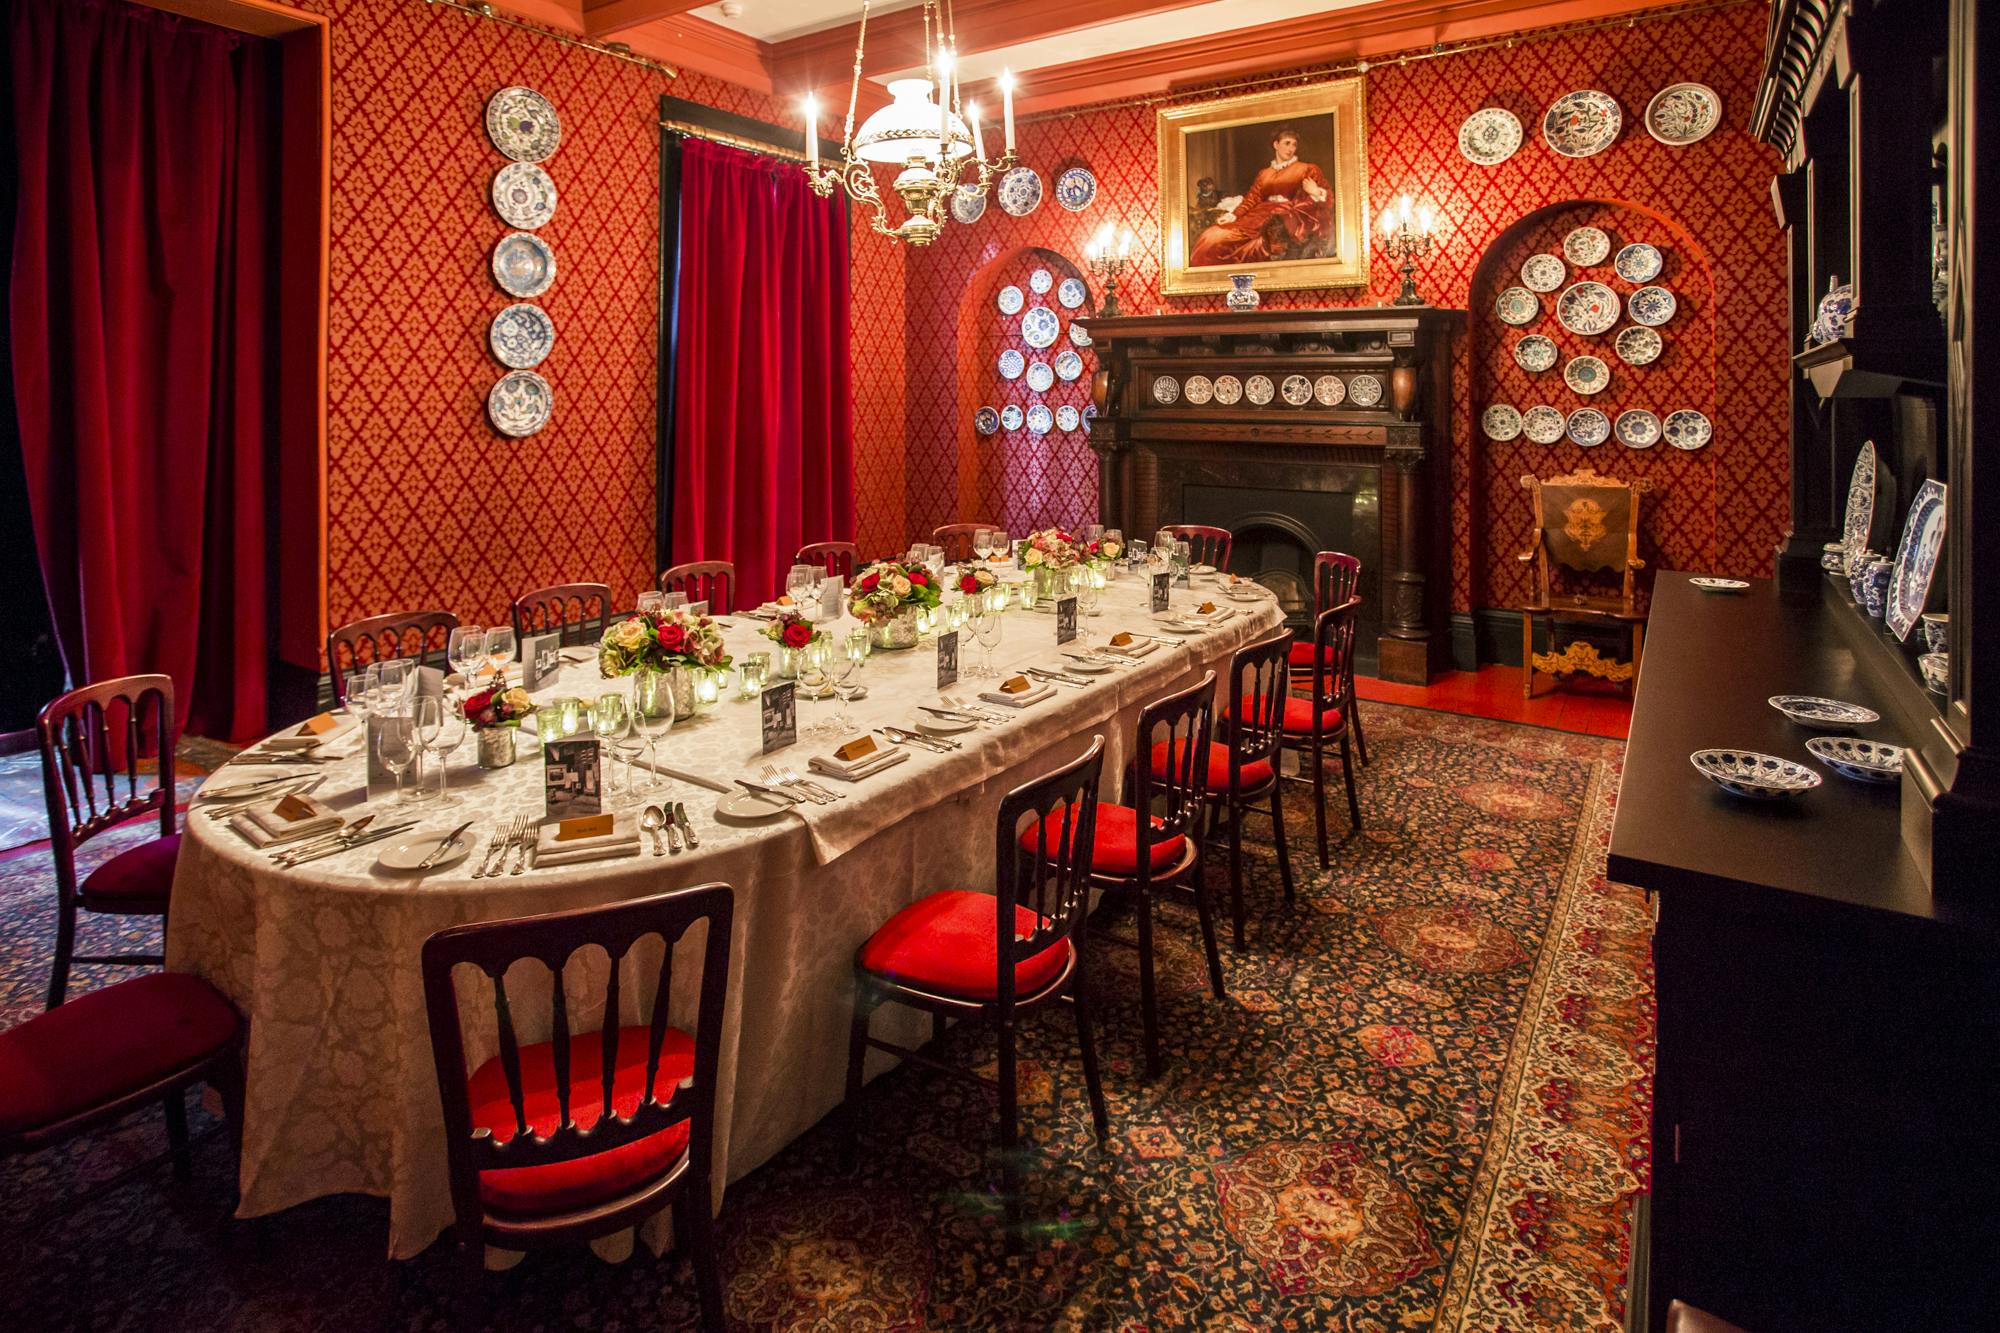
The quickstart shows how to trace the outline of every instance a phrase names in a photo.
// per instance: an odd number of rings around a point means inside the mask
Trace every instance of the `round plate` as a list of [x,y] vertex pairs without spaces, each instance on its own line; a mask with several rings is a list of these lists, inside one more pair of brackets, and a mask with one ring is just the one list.
[[1026,369],[1026,381],[1029,388],[1036,393],[1045,392],[1053,386],[1055,379],[1054,370],[1045,361],[1037,360],[1030,363]]
[[523,302],[507,306],[494,317],[489,329],[489,346],[498,360],[512,369],[529,369],[544,360],[552,348],[554,336],[552,320],[539,306]]
[[1188,376],[1183,387],[1185,399],[1190,405],[1201,406],[1210,402],[1213,396],[1213,384],[1209,377],[1198,374]]
[[1092,340],[1087,330],[1073,321],[1068,327],[1068,336],[1071,343],[1079,347],[1092,347]]
[[1032,213],[1042,204],[1043,186],[1040,176],[1031,168],[1022,166],[1011,169],[1003,175],[996,188],[1000,207],[1011,216],[1022,217]]
[[1614,98],[1597,90],[1579,90],[1564,95],[1549,107],[1542,118],[1542,133],[1549,146],[1560,155],[1579,158],[1591,156],[1603,151],[1616,141],[1622,124],[1622,111]]
[[953,218],[961,224],[968,225],[978,221],[983,215],[987,206],[987,193],[973,185],[959,185],[953,194],[950,205]]
[[1346,397],[1346,386],[1339,376],[1324,373],[1314,381],[1314,395],[1317,402],[1324,406],[1334,406],[1340,404]]
[[978,723],[971,721],[960,721],[928,713],[919,713],[915,721],[915,729],[938,735],[956,735],[976,729]]
[[1270,378],[1260,373],[1249,377],[1245,382],[1245,396],[1252,404],[1260,406],[1269,404],[1275,396],[1275,386]]
[[1064,671],[1089,674],[1106,674],[1113,670],[1112,665],[1102,662],[1065,653]]
[[1233,405],[1241,400],[1243,393],[1242,383],[1237,377],[1225,374],[1214,379],[1214,398],[1217,403],[1226,406]]
[[1522,416],[1512,405],[1494,404],[1485,409],[1482,415],[1482,427],[1487,436],[1496,441],[1509,441],[1518,437],[1522,429]]
[[1638,325],[1631,325],[1620,331],[1614,343],[1615,350],[1620,359],[1631,365],[1642,366],[1657,360],[1663,348],[1662,336],[1654,329]]
[[1669,289],[1658,286],[1644,286],[1633,293],[1627,303],[1627,309],[1632,319],[1641,326],[1656,327],[1663,325],[1672,319],[1677,309],[1677,299]]
[[1541,335],[1527,335],[1515,343],[1513,356],[1517,364],[1530,373],[1542,373],[1552,368],[1557,362],[1559,354],[1556,344],[1548,337]]
[[495,173],[491,188],[492,203],[498,215],[512,227],[531,231],[539,228],[551,219],[557,207],[558,197],[554,182],[541,167],[529,162],[515,162]]
[[1698,772],[1732,794],[1755,799],[1772,799],[1819,786],[1822,780],[1817,773],[1793,761],[1757,752],[1723,749],[1705,749],[1692,754],[1689,759]]
[[1063,279],[1057,289],[1057,297],[1060,304],[1065,308],[1074,310],[1081,307],[1087,299],[1088,291],[1086,284],[1080,279],[1072,277]]
[[998,411],[990,406],[981,406],[975,414],[975,428],[981,436],[991,436],[1000,429],[1000,419]]
[[1054,311],[1045,306],[1034,306],[1023,313],[1021,324],[1022,338],[1033,348],[1042,349],[1052,345],[1060,335],[1060,320]]
[[1503,108],[1487,107],[1476,111],[1462,123],[1458,136],[1459,150],[1466,159],[1476,165],[1491,167],[1506,160],[1516,152],[1523,142],[1524,132],[1518,117]]
[[1058,429],[1065,432],[1073,431],[1078,428],[1081,422],[1081,418],[1077,408],[1070,404],[1063,404],[1055,410],[1055,424]]
[[1180,384],[1176,378],[1166,375],[1161,375],[1154,378],[1151,391],[1154,401],[1163,405],[1171,405],[1180,398]]
[[493,425],[504,434],[518,438],[532,435],[546,426],[552,411],[552,391],[547,381],[531,370],[513,370],[499,380],[489,392],[487,403],[489,417]]
[[1504,289],[1496,299],[1495,308],[1496,313],[1503,323],[1515,326],[1525,325],[1538,317],[1541,312],[1539,301],[1533,292],[1524,287],[1516,286]]
[[1650,411],[1643,409],[1630,409],[1619,414],[1614,423],[1614,434],[1620,442],[1630,448],[1643,449],[1652,447],[1660,438],[1661,428],[1658,417]]
[[1095,199],[1098,187],[1094,175],[1087,169],[1079,166],[1070,168],[1062,172],[1056,180],[1055,195],[1058,202],[1063,208],[1073,212],[1079,212],[1088,207]]
[[1779,695],[1768,698],[1769,705],[1798,725],[1817,730],[1834,730],[1870,724],[1880,720],[1879,713],[1863,706],[1818,696]]
[[997,307],[1003,315],[1014,315],[1019,313],[1025,305],[1025,296],[1020,287],[1009,283],[997,292],[996,301]]
[[551,286],[556,276],[556,260],[549,244],[531,232],[515,231],[503,236],[494,249],[491,265],[495,281],[509,295],[522,300],[539,296]]
[[1046,404],[1037,403],[1031,406],[1026,412],[1026,426],[1031,433],[1037,435],[1046,434],[1053,426],[1053,413]]
[[1054,276],[1045,268],[1038,267],[1032,271],[1029,277],[1029,289],[1036,294],[1047,294],[1054,288]]
[[1589,267],[1602,264],[1611,253],[1611,239],[1607,233],[1596,227],[1587,226],[1574,229],[1565,236],[1563,243],[1563,255],[1570,263],[1580,267]]
[[1699,450],[1708,443],[1712,435],[1712,425],[1703,413],[1690,409],[1682,409],[1671,413],[1663,420],[1663,436],[1669,445],[1685,451]]
[[1016,404],[1009,404],[1004,406],[1001,412],[1001,421],[1003,428],[1010,431],[1020,429],[1024,423],[1025,416],[1021,408]]
[[1711,88],[1700,83],[1682,82],[1663,88],[1649,101],[1643,119],[1646,129],[1656,140],[1671,146],[1685,146],[1699,141],[1711,134],[1721,121],[1722,106],[1720,96]]
[[1809,738],[1805,744],[1808,752],[1843,776],[1855,781],[1883,784],[1896,782],[1900,777],[1905,753],[1902,746],[1850,737],[1825,736]]
[[1566,427],[1566,421],[1562,413],[1553,407],[1545,405],[1536,405],[1530,407],[1522,416],[1523,433],[1530,441],[1540,444],[1552,444],[1563,438]]
[[1170,633],[1181,635],[1196,635],[1202,632],[1202,627],[1184,624],[1177,619],[1164,619],[1153,621],[1161,628]]
[[1750,585],[1747,581],[1727,578],[1702,576],[1689,578],[1690,585],[1704,592],[1732,594],[1748,591]]
[[777,800],[746,791],[736,791],[719,796],[713,811],[720,819],[738,821],[761,821],[782,816],[794,808]]
[[1286,403],[1295,406],[1303,406],[1311,401],[1313,394],[1311,382],[1302,375],[1293,374],[1286,377],[1280,385],[1280,392]]
[[1596,356],[1585,355],[1570,359],[1563,368],[1563,379],[1566,386],[1579,395],[1590,396],[1602,391],[1610,384],[1610,372],[1604,361]]
[[1554,254],[1540,253],[1531,256],[1522,266],[1520,274],[1522,284],[1533,292],[1542,293],[1553,291],[1562,286],[1569,274],[1562,258]]
[[1349,384],[1349,392],[1352,402],[1359,407],[1372,407],[1381,401],[1383,390],[1381,382],[1377,377],[1369,374],[1361,374],[1353,377]]
[[1081,428],[1087,436],[1091,433],[1092,425],[1098,414],[1098,410],[1094,404],[1087,404],[1081,414]]
[[485,112],[485,124],[490,139],[503,155],[517,162],[540,163],[553,155],[561,143],[561,123],[557,112],[543,95],[528,87],[510,86],[496,91],[489,100]]
[[1072,349],[1065,348],[1054,358],[1053,365],[1056,375],[1065,382],[1072,382],[1079,378],[1083,370],[1083,363],[1079,354]]
[[[416,871],[425,860],[438,851],[443,842],[443,832],[416,835],[390,844],[379,853],[377,862],[383,869],[406,872]],[[462,834],[455,838],[426,870],[442,870],[464,860],[470,852],[471,840]]]
[[1605,284],[1595,281],[1583,281],[1573,285],[1564,291],[1557,304],[1558,318],[1564,328],[1583,336],[1597,336],[1611,329],[1619,319],[1620,305],[1618,296]]
[[1026,365],[1026,357],[1017,349],[1010,348],[1002,351],[998,359],[998,369],[1003,378],[1010,380],[1019,378],[1024,372]]
[[1621,247],[1613,261],[1614,271],[1622,278],[1635,284],[1647,283],[1659,275],[1663,267],[1663,256],[1655,246],[1640,241]]
[[1581,447],[1594,447],[1603,443],[1610,436],[1610,422],[1604,413],[1594,408],[1581,408],[1571,413],[1566,421],[1566,433],[1572,442]]

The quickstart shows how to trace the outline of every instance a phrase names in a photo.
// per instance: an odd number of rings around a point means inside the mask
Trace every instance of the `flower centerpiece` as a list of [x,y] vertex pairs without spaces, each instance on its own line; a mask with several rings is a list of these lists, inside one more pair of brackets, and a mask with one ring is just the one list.
[[1027,540],[1024,561],[1034,581],[1036,602],[1062,595],[1069,587],[1073,571],[1083,563],[1085,554],[1076,537],[1060,528],[1053,527],[1031,533]]
[[710,616],[693,614],[685,607],[629,616],[607,627],[599,643],[599,670],[604,679],[635,675],[635,710],[643,697],[651,697],[658,684],[650,678],[664,675],[676,716],[686,717],[694,712],[694,672],[720,672],[731,666],[719,628]]
[[794,608],[783,608],[779,612],[776,620],[761,631],[762,635],[777,645],[777,676],[788,680],[797,676],[802,652],[813,644],[824,639],[826,634]]
[[461,705],[463,716],[476,733],[477,759],[481,767],[492,769],[509,766],[515,759],[515,731],[536,709],[526,689],[518,687],[495,686],[469,695]]
[[1123,544],[1118,541],[1105,538],[1085,543],[1083,549],[1083,559],[1094,567],[1102,567],[1119,561],[1124,555]]
[[940,592],[928,569],[899,561],[879,561],[861,571],[854,584],[854,592],[849,604],[851,612],[870,628],[876,646],[887,648],[909,648],[919,640],[918,614],[939,606]]

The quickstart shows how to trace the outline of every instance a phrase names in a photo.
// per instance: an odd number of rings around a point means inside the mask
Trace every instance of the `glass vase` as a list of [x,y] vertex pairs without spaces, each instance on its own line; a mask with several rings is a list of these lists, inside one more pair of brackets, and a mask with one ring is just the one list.
[[870,627],[871,639],[874,647],[891,650],[912,648],[918,643],[920,636],[918,607],[912,604],[903,606],[894,615],[874,621]]
[[477,762],[480,768],[492,770],[504,768],[513,764],[516,757],[515,743],[516,733],[513,727],[496,726],[477,729]]

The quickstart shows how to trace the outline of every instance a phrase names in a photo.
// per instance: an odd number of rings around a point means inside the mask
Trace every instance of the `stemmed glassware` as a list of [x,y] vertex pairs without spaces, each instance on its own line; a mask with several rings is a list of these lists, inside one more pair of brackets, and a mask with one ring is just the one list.
[[424,769],[424,756],[434,751],[443,732],[445,707],[442,699],[436,696],[422,695],[411,699],[410,716],[410,730],[414,739],[417,753],[414,778],[415,786],[407,798],[414,802],[426,801],[431,797],[425,786]]
[[[638,786],[630,767],[627,739],[632,729],[632,717],[624,694],[606,693],[596,698],[591,711],[592,729],[600,741],[600,748],[606,759],[614,755],[626,762],[626,791],[629,795]],[[613,793],[610,765],[605,763],[605,787],[607,796]]]
[[441,806],[455,806],[463,804],[463,799],[450,793],[448,770],[450,757],[457,751],[471,731],[464,715],[461,699],[448,698],[428,700],[441,708],[440,723],[432,737],[432,747],[438,755],[439,778],[436,799]]
[[674,700],[668,672],[640,672],[634,676],[631,709],[634,725],[646,742],[651,778],[644,786],[648,790],[656,790],[665,784],[658,770],[658,744],[671,730],[676,719]]
[[798,564],[790,567],[786,582],[786,592],[795,606],[804,606],[815,584],[814,567],[806,564]]
[[1079,572],[1078,587],[1079,607],[1085,617],[1094,617],[1100,614],[1099,606],[1103,580],[1103,576],[1094,569],[1087,567],[1082,567]]
[[846,706],[858,691],[858,686],[848,684],[870,653],[870,633],[865,627],[847,632],[837,653],[829,653],[825,669],[833,695],[838,705],[831,723],[843,735],[853,730],[856,725],[848,713]]
[[493,627],[486,631],[483,644],[486,663],[492,672],[503,678],[506,670],[514,661],[517,650],[516,634],[511,627]]
[[416,678],[408,660],[395,659],[382,662],[376,668],[379,686],[374,696],[375,707],[382,712],[406,711],[404,707],[412,696]]
[[992,532],[991,536],[993,553],[997,556],[1005,557],[1011,554],[1012,542],[1008,533],[1004,530],[996,528]]
[[404,773],[419,761],[421,747],[415,733],[416,729],[406,702],[380,707],[381,724],[376,730],[376,752],[385,767],[392,772],[396,780],[396,798],[399,803],[411,800],[404,788]]
[[474,686],[474,673],[484,658],[486,629],[480,625],[463,624],[451,630],[447,644],[447,660],[459,676],[464,689],[471,691]]
[[368,667],[344,675],[342,699],[345,711],[365,722],[371,706],[374,683],[370,678]]
[[1003,617],[1007,596],[1004,587],[997,587],[978,597],[982,604],[977,611],[978,618],[974,623],[974,633],[980,645],[985,651],[985,659],[978,673],[982,677],[992,677],[996,672],[994,661],[995,652],[1002,638]]
[[977,559],[982,562],[988,560],[993,552],[993,533],[991,529],[982,527],[975,529],[972,539],[972,550]]
[[665,596],[659,589],[650,589],[639,593],[636,601],[635,610],[642,615],[655,616],[664,608]]

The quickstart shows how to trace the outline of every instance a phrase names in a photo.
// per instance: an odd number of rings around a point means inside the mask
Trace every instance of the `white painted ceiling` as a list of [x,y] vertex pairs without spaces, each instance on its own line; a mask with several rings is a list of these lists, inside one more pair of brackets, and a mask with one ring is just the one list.
[[[767,42],[778,42],[853,21],[859,18],[861,11],[859,0],[738,0],[741,12],[732,18],[724,15],[722,4],[709,4],[692,11],[695,16],[736,32]],[[870,7],[870,17],[919,5],[922,0],[874,0]]]

